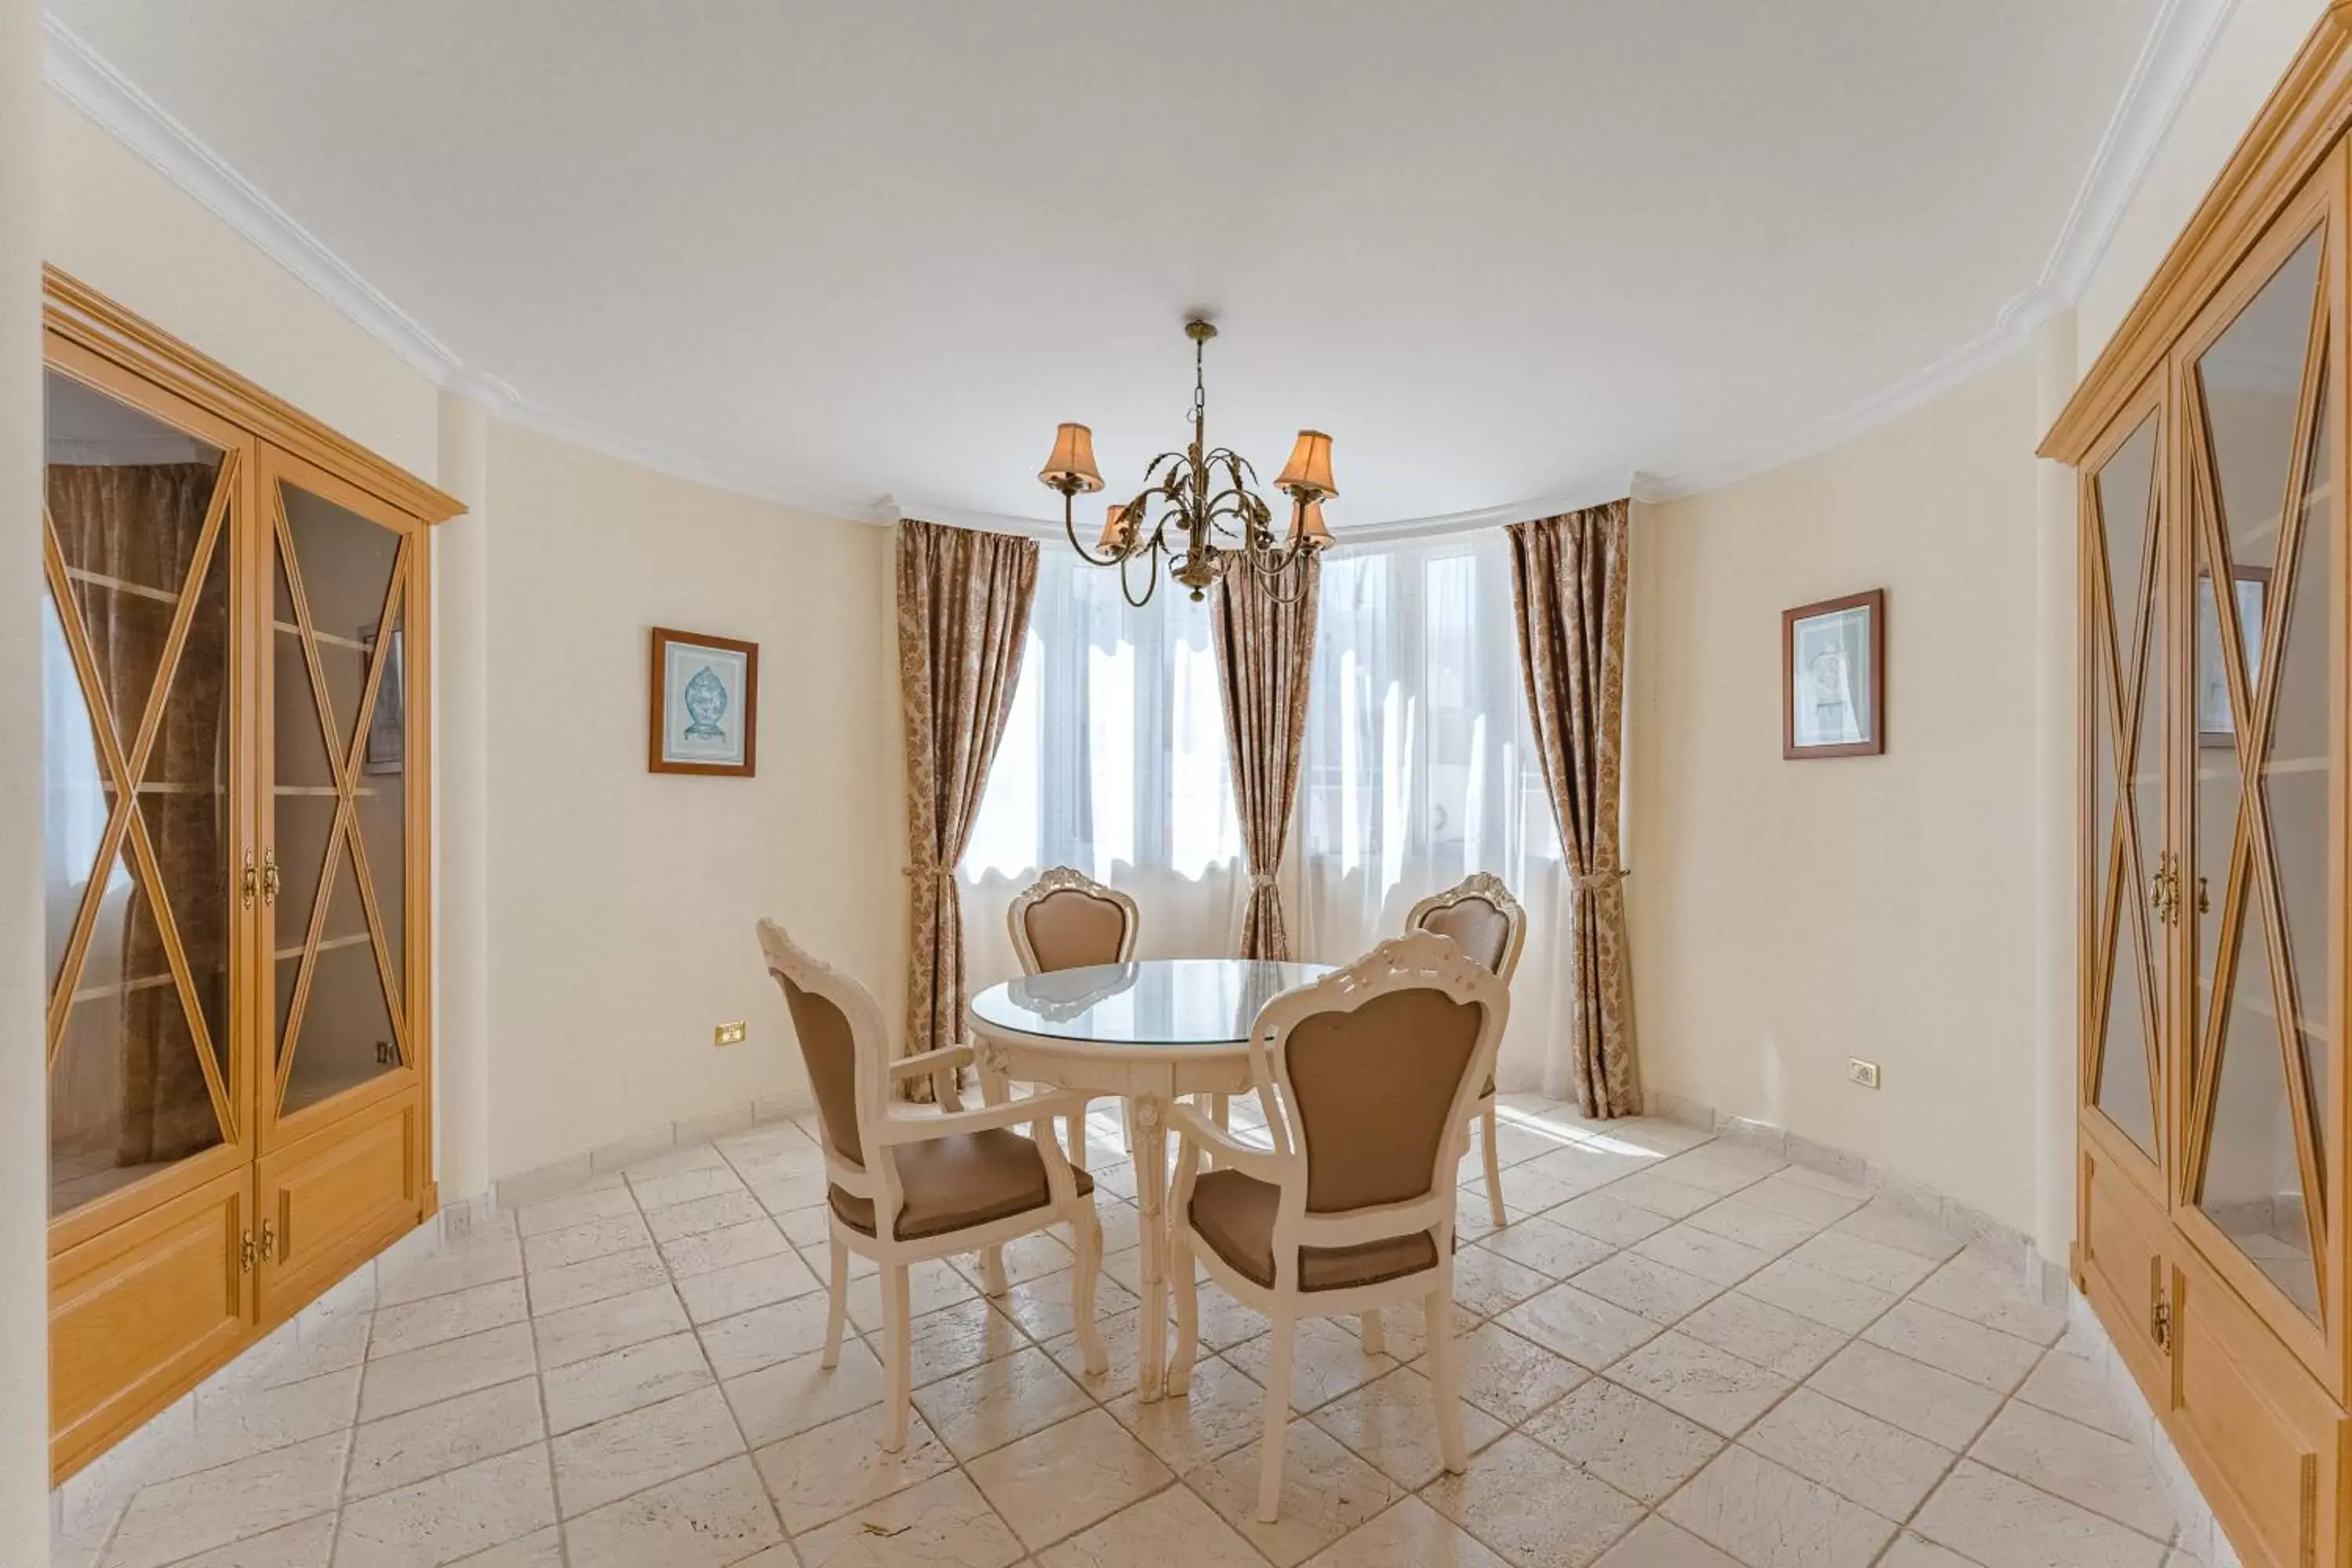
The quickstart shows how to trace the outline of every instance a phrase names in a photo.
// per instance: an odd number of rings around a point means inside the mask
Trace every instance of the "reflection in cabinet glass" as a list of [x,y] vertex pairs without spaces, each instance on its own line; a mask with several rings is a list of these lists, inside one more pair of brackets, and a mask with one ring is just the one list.
[[44,729],[47,840],[45,878],[49,972],[51,1211],[60,1213],[123,1189],[223,1142],[233,1131],[226,1053],[229,955],[226,910],[229,504],[234,468],[220,449],[52,371],[45,378],[47,471],[44,515],[49,580],[44,616]]
[[279,1116],[290,1116],[399,1068],[404,1058],[399,946],[405,868],[404,695],[395,673],[409,561],[400,534],[289,482],[278,484],[273,531],[278,554],[274,683],[277,750],[272,806],[281,854],[298,871],[299,893],[281,912],[277,969]]
[[[2326,704],[2329,649],[2325,575],[2331,528],[2324,231],[2312,232],[2199,359],[2183,393],[2192,421],[2189,457],[2199,523],[2194,542],[2199,628],[2191,676],[2198,736],[2189,776],[2196,885],[2184,892],[2198,931],[2200,1017],[2191,1111],[2191,1191],[2200,1208],[2255,1268],[2308,1319],[2322,1317],[2322,1286],[2315,1260],[2326,1254],[2326,1152],[2316,1098],[2326,1074],[2299,992],[2324,1008],[2326,910],[2305,906],[2303,952],[2279,900],[2291,868],[2305,879],[2327,865],[2327,801],[2335,772]],[[2320,702],[2281,714],[2282,693],[2315,685]],[[2281,766],[2290,787],[2274,787]]]
[[[2156,1029],[2161,952],[2149,938],[2139,889],[2147,884],[2161,801],[2158,738],[2163,718],[2151,696],[2161,640],[2161,605],[2157,567],[2162,554],[2163,512],[2156,488],[2158,416],[2151,412],[2098,471],[2093,489],[2101,583],[2094,615],[2097,668],[2091,686],[2095,724],[2094,837],[2107,867],[2096,973],[2105,990],[2102,1049],[2096,1058],[2095,1102],[2150,1160],[2158,1155]],[[2117,758],[2132,759],[2117,775]]]

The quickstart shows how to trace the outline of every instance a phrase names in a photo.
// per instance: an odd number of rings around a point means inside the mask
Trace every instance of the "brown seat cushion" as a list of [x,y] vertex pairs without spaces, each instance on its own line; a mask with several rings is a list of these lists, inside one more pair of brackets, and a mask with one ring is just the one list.
[[[1272,1237],[1278,1202],[1278,1188],[1236,1170],[1213,1170],[1198,1176],[1188,1213],[1194,1231],[1230,1266],[1262,1287],[1272,1288],[1276,1278]],[[1299,1276],[1302,1289],[1309,1292],[1358,1287],[1426,1270],[1437,1263],[1437,1250],[1430,1234],[1423,1232],[1344,1247],[1301,1247]]]
[[[897,1239],[908,1240],[971,1227],[1046,1205],[1052,1201],[1043,1158],[1032,1139],[1002,1128],[894,1145],[893,1152],[905,1198],[896,1226]],[[874,1204],[831,1184],[827,1198],[835,1213],[852,1228],[869,1236],[875,1235]],[[1092,1194],[1096,1183],[1087,1172],[1073,1171],[1079,1194]]]

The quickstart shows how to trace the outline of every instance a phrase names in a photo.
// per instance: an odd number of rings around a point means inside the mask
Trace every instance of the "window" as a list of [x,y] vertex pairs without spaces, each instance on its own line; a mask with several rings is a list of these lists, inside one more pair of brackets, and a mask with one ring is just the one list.
[[1014,702],[963,864],[964,876],[974,881],[992,871],[1010,878],[1061,863],[1107,881],[1118,880],[1117,867],[1171,870],[1192,879],[1240,855],[1218,679],[1210,637],[1210,606],[1168,584],[1140,611],[1125,603],[1117,574],[1048,547],[1044,557]]
[[1300,839],[1310,874],[1350,879],[1382,905],[1409,882],[1409,901],[1479,868],[1514,881],[1527,858],[1557,859],[1559,842],[1528,727],[1514,626],[1507,543],[1494,532],[1332,556],[1324,563],[1316,661],[1308,722]]

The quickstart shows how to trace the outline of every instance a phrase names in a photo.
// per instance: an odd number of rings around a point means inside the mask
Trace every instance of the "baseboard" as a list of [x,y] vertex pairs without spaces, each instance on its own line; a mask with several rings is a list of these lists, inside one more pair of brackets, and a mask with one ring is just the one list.
[[1866,1157],[1823,1143],[1757,1119],[1728,1115],[1686,1097],[1653,1089],[1644,1098],[1650,1114],[1711,1132],[1722,1141],[1747,1145],[1843,1180],[1983,1251],[2011,1264],[2030,1294],[2051,1307],[2065,1306],[2072,1286],[2063,1262],[2043,1258],[2032,1237],[2011,1226]]
[[663,1123],[561,1160],[496,1180],[493,1188],[498,1208],[513,1209],[572,1191],[596,1177],[654,1158],[675,1148],[712,1141],[764,1123],[789,1119],[810,1110],[813,1103],[804,1092],[764,1097],[739,1103],[707,1115]]

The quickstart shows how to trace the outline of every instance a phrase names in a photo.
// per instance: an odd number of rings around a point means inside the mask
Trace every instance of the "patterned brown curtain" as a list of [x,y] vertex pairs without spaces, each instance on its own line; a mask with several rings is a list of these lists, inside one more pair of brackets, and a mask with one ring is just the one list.
[[[1636,1115],[1643,1110],[1632,1003],[1619,830],[1623,658],[1629,573],[1629,506],[1622,501],[1510,526],[1519,651],[1532,725],[1570,878],[1567,957],[1570,983],[1565,1073],[1587,1118]],[[1559,1089],[1557,1051],[1545,1074],[1549,1091]]]
[[[1299,781],[1310,682],[1319,578],[1319,559],[1310,556],[1273,584],[1239,561],[1214,588],[1212,637],[1219,668],[1236,805],[1252,883],[1240,942],[1241,958],[1287,960],[1288,941],[1276,879]],[[1283,603],[1275,593],[1299,595],[1295,603]]]
[[[187,637],[144,776],[147,783],[171,786],[140,798],[162,885],[124,899],[121,912],[115,1163],[122,1168],[176,1160],[219,1142],[221,1136],[185,1010],[171,977],[157,904],[166,902],[218,1052],[225,1013],[226,879],[221,818],[226,798],[222,746],[226,698],[225,572],[215,570]],[[197,463],[116,466],[52,464],[47,469],[47,503],[65,558],[101,578],[177,592],[185,586],[216,479],[215,466]],[[118,734],[127,750],[146,710],[174,613],[173,604],[148,595],[94,587],[76,598]]]
[[[910,1056],[961,1041],[966,1000],[963,936],[957,872],[1014,695],[1038,573],[1040,546],[1033,540],[908,521],[899,525],[897,565],[899,660],[907,750],[912,935],[905,1049]],[[935,1093],[929,1079],[907,1085],[910,1098],[929,1100]]]

